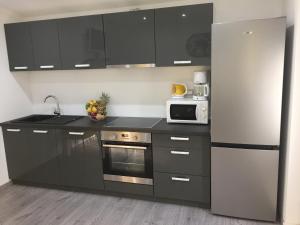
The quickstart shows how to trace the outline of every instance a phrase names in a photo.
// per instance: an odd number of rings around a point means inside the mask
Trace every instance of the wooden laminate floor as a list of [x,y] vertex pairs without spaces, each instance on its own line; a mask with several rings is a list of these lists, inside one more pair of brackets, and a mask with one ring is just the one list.
[[270,225],[270,223],[262,223],[236,219],[212,215],[209,211],[196,207],[185,206],[172,204],[155,202],[110,196],[65,191],[9,184],[0,188],[0,224],[3,225]]

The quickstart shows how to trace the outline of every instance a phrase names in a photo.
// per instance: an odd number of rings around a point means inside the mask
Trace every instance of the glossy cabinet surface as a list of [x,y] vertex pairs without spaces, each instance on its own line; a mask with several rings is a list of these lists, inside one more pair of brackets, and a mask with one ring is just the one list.
[[38,70],[61,69],[60,48],[59,44],[58,27],[58,20],[46,20],[42,21],[38,21],[30,22],[30,27],[32,39],[35,67],[36,70]]
[[59,173],[58,154],[56,150],[56,137],[55,130],[30,128],[18,128],[15,127],[11,128],[3,128],[3,132],[8,168],[10,179],[14,180],[47,184],[59,184]]
[[34,70],[34,63],[33,52],[32,41],[30,31],[30,23],[25,23],[19,23],[5,24],[5,33],[6,37],[7,49],[9,61],[9,66],[11,71],[15,71]]
[[96,189],[104,189],[103,180],[102,159],[100,146],[99,143],[99,133],[94,131],[70,130],[61,130],[58,139],[58,150],[60,154],[61,176],[61,185],[66,186],[83,188]]
[[155,64],[155,48],[154,25],[154,10],[145,10],[141,11],[137,11],[117,13],[103,15],[104,21],[105,38],[106,56],[106,61],[107,65],[141,64]]
[[59,33],[61,53],[62,63],[62,69],[78,69],[101,68],[105,68],[105,50],[104,43],[103,26],[102,15],[93,15],[91,16],[74,17],[70,18],[60,19],[58,23],[59,25]]
[[157,66],[204,65],[210,65],[211,47],[211,26],[213,22],[213,4],[198,4],[200,5],[183,6],[179,7],[163,8],[155,10],[155,26],[156,48],[156,62]]

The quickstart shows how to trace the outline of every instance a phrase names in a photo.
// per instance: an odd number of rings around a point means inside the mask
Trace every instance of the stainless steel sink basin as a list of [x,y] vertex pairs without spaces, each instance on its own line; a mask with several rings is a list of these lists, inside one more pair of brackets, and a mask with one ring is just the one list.
[[55,115],[33,115],[26,117],[15,120],[13,123],[25,123],[44,124],[64,124],[75,121],[83,117],[84,116],[77,116],[63,115],[59,116]]

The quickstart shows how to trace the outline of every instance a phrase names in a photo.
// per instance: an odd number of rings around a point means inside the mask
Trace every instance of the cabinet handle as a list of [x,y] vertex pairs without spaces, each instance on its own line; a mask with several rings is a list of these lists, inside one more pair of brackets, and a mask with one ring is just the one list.
[[77,64],[76,63],[75,68],[85,68],[90,67],[90,64]]
[[54,65],[42,65],[41,64],[40,69],[53,69],[54,67]]
[[183,60],[181,61],[174,61],[174,65],[179,65],[190,64],[193,62],[190,60]]
[[26,70],[29,68],[26,66],[17,66],[13,68],[16,70]]
[[174,141],[189,141],[189,137],[171,137],[170,139]]
[[84,134],[84,132],[69,132],[69,136],[70,135],[83,136]]
[[49,132],[46,130],[33,130],[33,133],[43,134],[47,134]]
[[176,155],[190,155],[190,152],[182,151],[170,151],[171,154]]
[[175,177],[171,177],[172,181],[176,181],[185,182],[190,182],[190,178],[185,178]]
[[22,130],[20,129],[6,129],[6,131],[11,132],[20,132]]

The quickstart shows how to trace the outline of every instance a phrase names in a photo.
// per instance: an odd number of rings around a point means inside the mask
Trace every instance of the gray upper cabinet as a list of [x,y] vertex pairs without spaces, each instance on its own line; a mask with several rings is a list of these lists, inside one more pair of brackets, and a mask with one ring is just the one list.
[[164,8],[155,10],[155,25],[156,47],[156,62],[157,66],[195,65],[210,65],[211,51],[211,26],[213,22],[213,4],[200,4],[198,5],[184,6],[180,7]]
[[5,29],[7,48],[8,55],[9,61],[9,66],[11,71],[32,70],[34,66],[34,64],[32,42],[30,31],[29,23],[13,23],[11,24],[5,24]]
[[39,70],[60,69],[61,67],[60,50],[59,46],[58,27],[57,20],[46,20],[44,21],[39,21],[31,22],[30,25],[32,38],[33,48],[34,55],[35,69]]
[[88,16],[60,19],[58,23],[59,23],[59,33],[61,53],[62,63],[62,69],[72,69],[105,68],[105,53],[102,15],[94,15],[92,16]]
[[155,64],[155,51],[154,18],[154,10],[144,10],[142,11],[137,11],[127,12],[108,14],[103,16],[104,20],[105,39],[106,51],[106,61],[107,65],[141,64]]

